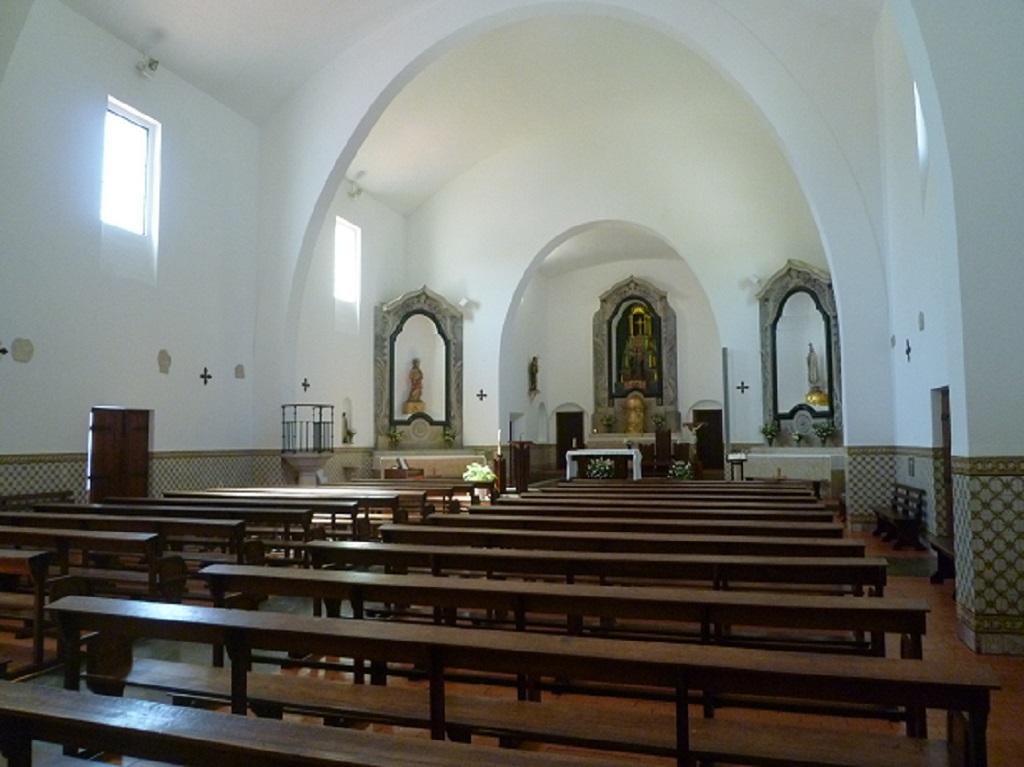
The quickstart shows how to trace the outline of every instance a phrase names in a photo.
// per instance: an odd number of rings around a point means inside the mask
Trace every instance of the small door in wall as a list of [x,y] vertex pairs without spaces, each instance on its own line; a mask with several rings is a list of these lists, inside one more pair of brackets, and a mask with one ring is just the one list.
[[110,497],[147,497],[149,489],[150,411],[108,407],[96,407],[91,410],[90,417],[88,460],[88,480],[89,502],[96,503]]

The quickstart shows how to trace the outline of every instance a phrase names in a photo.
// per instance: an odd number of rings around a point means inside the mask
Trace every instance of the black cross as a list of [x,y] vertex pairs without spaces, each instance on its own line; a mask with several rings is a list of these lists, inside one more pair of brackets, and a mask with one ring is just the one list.
[[750,387],[745,382],[741,380],[741,384],[735,387],[741,394],[745,394],[745,393]]
[[481,388],[480,390],[475,396],[482,402],[484,398],[488,396],[486,392]]
[[310,384],[307,377],[302,381],[301,385],[304,391],[308,391]]
[[909,339],[906,339],[906,343],[905,352],[907,358],[908,364],[911,360],[911,345]]
[[199,376],[203,381],[203,385],[206,386],[211,378],[212,380],[212,374],[209,373],[207,367],[204,366],[203,373]]

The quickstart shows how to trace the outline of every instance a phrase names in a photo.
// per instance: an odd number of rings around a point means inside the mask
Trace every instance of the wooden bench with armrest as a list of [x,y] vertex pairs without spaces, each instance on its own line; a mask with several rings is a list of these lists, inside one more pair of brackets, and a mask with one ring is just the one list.
[[703,535],[737,535],[815,538],[844,538],[845,527],[840,522],[791,522],[709,519],[649,519],[636,516],[620,517],[601,517],[460,513],[440,513],[429,516],[424,523],[442,527],[482,527],[525,530],[606,531]]
[[925,551],[921,538],[924,522],[925,490],[896,482],[889,503],[884,506],[874,507],[873,512],[876,519],[876,526],[872,534],[876,536],[881,536],[884,541],[893,541],[896,551],[908,547]]
[[[17,619],[28,626],[32,637],[32,667],[41,668],[44,662],[44,623],[45,586],[49,573],[51,555],[50,551],[40,551],[0,548],[0,575],[5,582],[10,581],[14,589],[0,591],[0,615]],[[20,580],[25,578],[26,593],[19,593],[15,589],[21,586]]]
[[420,524],[401,525],[387,524],[380,527],[380,539],[386,543],[399,543],[525,549],[683,554],[708,554],[795,557],[864,557],[865,545],[863,541],[851,539],[754,536],[728,536],[609,531],[521,530],[485,527],[444,527]]
[[718,589],[777,584],[812,590],[827,587],[840,592],[881,596],[885,589],[887,562],[883,557],[761,557],[734,555],[699,555],[527,550],[357,542],[313,541],[304,545],[315,567],[329,566],[347,568],[381,567],[394,572],[419,570],[438,575],[473,572],[482,575],[556,578],[570,583],[588,578],[610,583],[630,583],[641,585],[667,581],[699,582]]
[[[249,705],[250,660],[254,650],[361,658],[380,664],[411,664],[425,671],[430,732],[434,739],[444,739],[448,731],[446,674],[451,668],[518,675],[525,679],[520,695],[537,688],[529,680],[558,677],[624,687],[639,685],[670,691],[675,702],[674,732],[661,734],[672,738],[677,764],[690,765],[696,757],[729,761],[729,749],[740,733],[727,733],[710,754],[695,753],[689,707],[693,694],[711,693],[703,700],[709,713],[717,697],[731,695],[905,708],[907,734],[918,739],[927,738],[927,709],[947,711],[949,744],[927,747],[929,759],[951,751],[950,762],[918,760],[902,764],[963,764],[982,767],[987,763],[986,733],[991,693],[999,684],[987,667],[957,667],[923,660],[905,661],[885,658],[836,656],[823,665],[821,655],[654,642],[640,642],[436,626],[342,620],[282,614],[68,596],[49,606],[59,622],[66,647],[65,688],[79,688],[82,638],[84,632],[227,645],[231,653],[231,706],[234,713],[245,714]],[[789,756],[792,764],[805,763],[808,744],[791,739]],[[843,729],[823,727],[806,733],[820,743],[825,731],[839,738]],[[527,723],[513,715],[506,724],[522,731]],[[743,729],[749,723],[738,721],[731,725]],[[714,728],[731,728],[723,719]],[[530,739],[535,734],[518,732],[513,733]]]
[[[208,581],[215,606],[228,606],[230,596],[240,594],[244,605],[256,604],[262,596],[285,596],[311,598],[318,615],[321,601],[326,603],[328,615],[339,615],[341,602],[348,602],[350,615],[358,620],[374,607],[388,617],[417,616],[407,611],[381,610],[380,605],[403,605],[428,608],[427,619],[452,625],[510,625],[517,630],[560,630],[574,635],[627,636],[750,646],[799,648],[886,655],[886,634],[897,639],[892,645],[904,658],[921,658],[928,606],[922,599],[869,599],[676,587],[608,586],[512,581],[478,578],[439,578],[423,575],[399,575],[323,569],[271,569],[248,565],[211,565],[199,573]],[[460,619],[459,610],[474,611]]]
[[[143,700],[119,698],[58,689],[36,684],[0,682],[0,748],[10,767],[32,767],[34,742],[52,743],[76,750],[202,767],[294,767],[297,763],[314,767],[390,767],[415,764],[421,767],[464,767],[481,763],[498,767],[612,767],[617,761],[501,749],[482,750],[468,744],[404,738],[298,722],[248,718]],[[40,763],[66,765],[89,763],[67,757],[55,762],[47,758]]]

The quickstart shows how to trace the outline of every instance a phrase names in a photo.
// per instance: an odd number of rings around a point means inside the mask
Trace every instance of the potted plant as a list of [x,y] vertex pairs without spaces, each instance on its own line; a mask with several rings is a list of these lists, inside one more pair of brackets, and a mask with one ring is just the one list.
[[343,439],[343,444],[351,444],[357,432],[354,429],[346,427],[344,432]]
[[816,421],[812,427],[813,431],[820,441],[821,445],[826,445],[828,441],[836,431],[836,426],[832,420]]
[[494,472],[489,466],[475,462],[468,464],[462,476],[465,481],[470,482],[492,482],[497,478]]
[[660,413],[656,413],[651,418],[655,431],[660,431],[665,427],[667,420],[665,415]]
[[396,447],[401,443],[403,436],[400,430],[396,426],[392,426],[387,432],[385,436],[389,444],[392,449]]
[[613,461],[609,458],[593,458],[587,462],[586,471],[587,478],[593,478],[604,479],[611,478],[613,473]]
[[804,434],[800,432],[794,432],[792,435],[793,440],[795,445],[798,447],[800,446],[804,438]]
[[779,432],[779,423],[775,420],[770,420],[763,425],[760,429],[761,434],[763,435],[768,445],[772,445]]
[[673,460],[669,467],[667,475],[670,479],[681,480],[693,480],[693,469],[691,464],[687,461]]

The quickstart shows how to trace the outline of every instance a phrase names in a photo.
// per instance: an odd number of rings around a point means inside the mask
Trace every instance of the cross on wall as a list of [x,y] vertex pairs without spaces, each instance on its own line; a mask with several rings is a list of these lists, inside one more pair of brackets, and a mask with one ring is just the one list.
[[204,366],[203,371],[200,377],[203,381],[203,385],[206,386],[213,376],[209,373],[208,368]]
[[745,394],[751,387],[741,380],[741,383],[735,387],[741,394]]
[[488,396],[486,392],[481,388],[475,395],[481,403],[487,396]]

